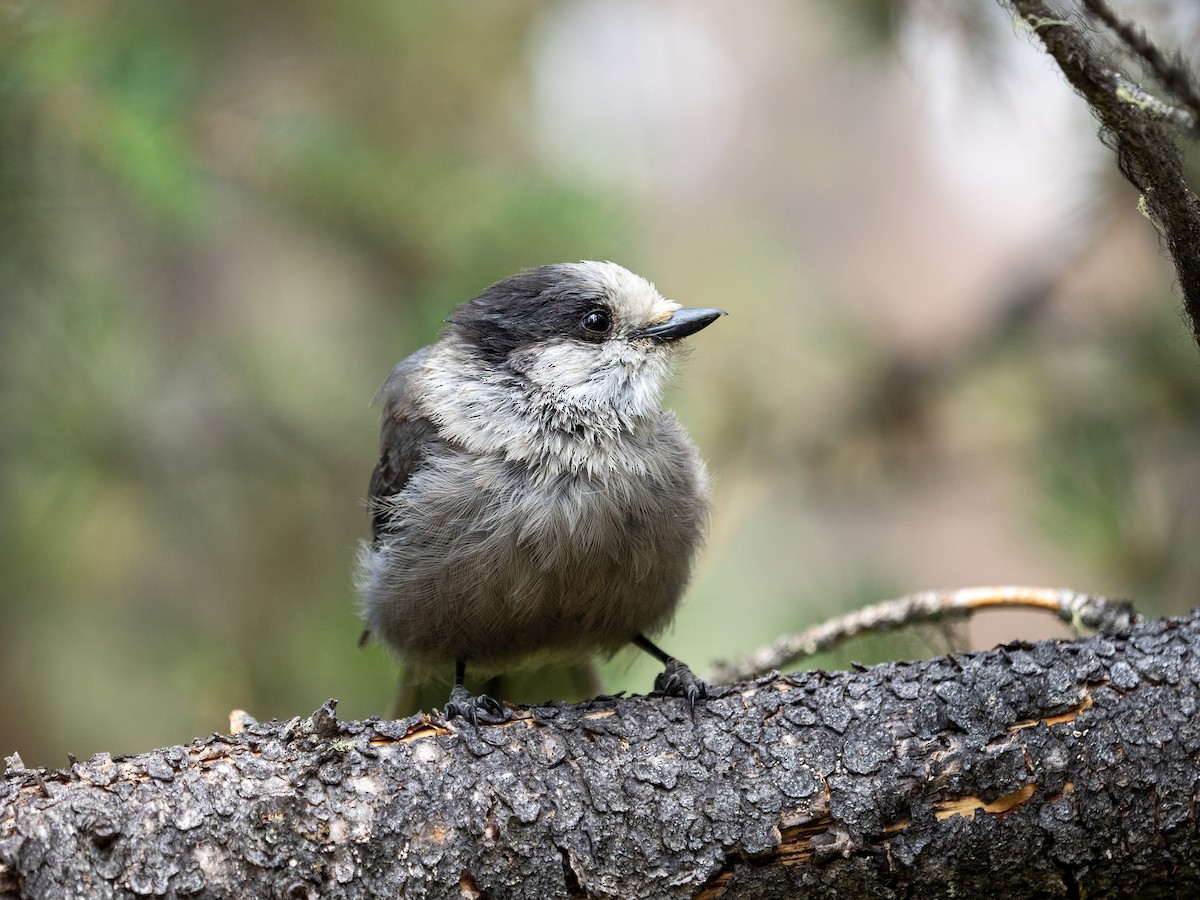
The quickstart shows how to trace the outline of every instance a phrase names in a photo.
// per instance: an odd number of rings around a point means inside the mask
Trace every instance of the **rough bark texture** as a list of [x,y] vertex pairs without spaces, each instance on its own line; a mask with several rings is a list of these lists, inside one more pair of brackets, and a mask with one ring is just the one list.
[[1142,623],[1124,636],[1003,647],[993,651],[843,672],[777,676],[731,689],[690,716],[680,700],[644,697],[525,708],[508,724],[476,727],[421,717],[392,721],[337,722],[328,705],[308,719],[253,725],[245,731],[121,760],[103,754],[59,772],[10,767],[0,785],[0,894],[32,897],[158,895],[333,897],[793,897],[802,888],[819,897],[1059,896],[1177,896],[1183,886],[1200,884],[1200,844],[1195,805],[1199,793],[1200,612],[1186,619]]

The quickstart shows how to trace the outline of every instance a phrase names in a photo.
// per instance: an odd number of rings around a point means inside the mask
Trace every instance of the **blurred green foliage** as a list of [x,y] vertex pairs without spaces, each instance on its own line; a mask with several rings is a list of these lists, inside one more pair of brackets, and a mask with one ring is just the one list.
[[[550,3],[188,3],[66,1],[5,4],[0,14],[0,756],[17,748],[28,763],[62,764],[66,753],[131,752],[223,728],[233,706],[259,717],[305,715],[332,696],[347,717],[385,712],[395,689],[395,666],[376,648],[361,652],[349,571],[356,544],[368,532],[363,498],[378,434],[370,397],[394,361],[436,337],[450,308],[494,280],[530,265],[583,258],[614,259],[655,279],[670,296],[734,313],[704,337],[671,397],[718,476],[713,532],[689,601],[665,644],[702,672],[709,658],[745,653],[779,633],[858,605],[919,588],[962,586],[910,580],[966,571],[975,582],[1048,571],[1077,589],[1134,596],[1148,611],[1184,609],[1200,588],[1200,564],[1190,549],[1200,525],[1200,387],[1196,350],[1175,317],[1165,265],[1118,308],[1073,319],[1049,314],[998,322],[954,355],[905,356],[837,285],[820,284],[805,239],[827,240],[829,210],[813,210],[818,225],[796,226],[773,204],[789,178],[835,172],[837,158],[789,159],[792,170],[756,172],[759,209],[716,198],[735,178],[690,204],[563,176],[545,163],[532,136],[528,42],[539,18],[567,7]],[[947,519],[930,487],[944,478],[982,506],[1010,497],[1021,518],[1009,543],[1029,550],[1041,568],[985,552],[995,533]],[[940,651],[941,641],[919,636],[904,644],[871,639],[826,662]],[[654,664],[622,657],[603,666],[611,689],[648,690]],[[893,32],[881,3],[853,13],[869,21],[876,40]],[[1134,201],[1112,180],[1096,187],[1134,218]],[[1138,222],[1134,250],[1154,260],[1153,233]],[[831,268],[864,266],[854,240]],[[835,104],[857,118],[861,100]]]

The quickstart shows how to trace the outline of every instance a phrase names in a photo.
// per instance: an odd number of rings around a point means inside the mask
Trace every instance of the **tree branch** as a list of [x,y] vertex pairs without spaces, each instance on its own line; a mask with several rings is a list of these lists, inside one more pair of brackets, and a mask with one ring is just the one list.
[[577,706],[555,704],[523,709],[508,724],[477,727],[422,716],[396,721],[337,722],[329,704],[309,719],[251,725],[245,731],[121,760],[102,755],[58,772],[11,766],[0,784],[0,895],[36,897],[141,893],[229,896],[583,897],[793,896],[806,889],[833,896],[1005,895],[1174,897],[1180,885],[1200,880],[1200,835],[1193,810],[1200,783],[1194,755],[1200,751],[1200,618],[1139,623],[1127,635],[1004,647],[993,651],[837,673],[810,672],[738,685],[703,705],[694,719],[676,698],[605,698]]
[[[1033,30],[1073,86],[1082,95],[1102,124],[1104,137],[1117,153],[1118,166],[1125,176],[1142,194],[1146,209],[1158,226],[1175,265],[1194,337],[1200,346],[1200,201],[1183,176],[1181,152],[1162,122],[1179,120],[1170,113],[1175,107],[1147,94],[1092,45],[1082,28],[1067,20],[1063,12],[1040,0],[1005,0]],[[1176,92],[1177,105],[1189,110],[1188,127],[1195,134],[1195,78],[1181,76],[1182,63],[1154,65],[1154,58],[1163,59],[1162,53],[1151,53],[1149,41],[1128,26],[1123,26],[1100,0],[1085,0],[1090,8],[1148,63],[1151,69],[1166,79],[1165,89]]]
[[1120,19],[1104,0],[1083,0],[1085,7],[1118,37],[1128,50],[1141,60],[1162,86],[1179,100],[1187,110],[1187,114],[1176,119],[1173,124],[1194,130],[1200,127],[1200,96],[1194,78],[1181,55],[1176,54],[1174,59],[1168,60],[1163,52],[1148,39],[1144,31],[1133,23]]

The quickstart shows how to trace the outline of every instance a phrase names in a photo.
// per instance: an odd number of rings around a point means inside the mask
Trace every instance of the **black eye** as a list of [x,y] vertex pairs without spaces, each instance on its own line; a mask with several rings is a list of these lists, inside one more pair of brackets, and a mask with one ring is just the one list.
[[612,324],[611,318],[608,312],[604,310],[593,310],[585,315],[581,321],[581,325],[584,330],[593,334],[605,334],[611,330]]

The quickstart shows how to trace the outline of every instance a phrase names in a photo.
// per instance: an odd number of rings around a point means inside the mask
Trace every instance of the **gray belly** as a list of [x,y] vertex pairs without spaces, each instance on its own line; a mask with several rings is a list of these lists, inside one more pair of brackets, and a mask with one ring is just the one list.
[[393,501],[393,531],[363,553],[360,577],[367,628],[409,659],[436,661],[462,659],[480,667],[499,666],[537,651],[614,652],[637,633],[657,631],[668,622],[683,591],[704,526],[705,505],[694,489],[695,472],[610,477],[605,484],[569,474],[544,482],[522,466],[500,460],[473,461],[458,454],[419,471]]

